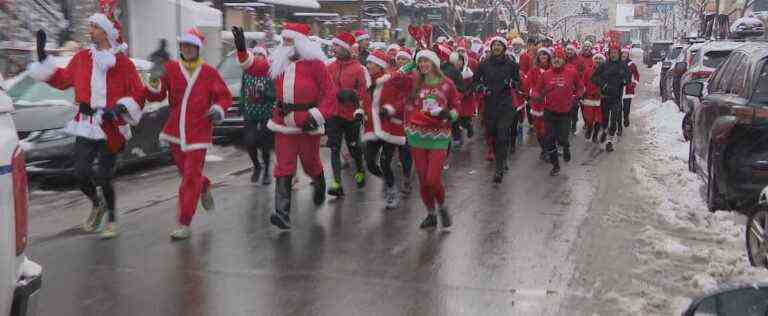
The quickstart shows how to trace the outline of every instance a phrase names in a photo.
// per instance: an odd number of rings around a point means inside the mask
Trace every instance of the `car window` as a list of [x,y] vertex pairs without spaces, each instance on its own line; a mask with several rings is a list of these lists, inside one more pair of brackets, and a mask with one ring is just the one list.
[[689,59],[688,61],[689,65],[694,65],[698,63],[699,51],[698,49],[694,50],[691,50]]
[[756,79],[757,85],[756,83],[755,89],[752,96],[752,101],[759,104],[768,106],[768,62],[764,62],[761,70],[758,75]]
[[729,81],[729,90],[731,94],[735,94],[746,98],[745,83],[746,79],[749,65],[748,57],[745,55],[739,57],[736,61],[738,62],[734,70],[734,74]]
[[737,63],[736,59],[741,56],[739,53],[739,55],[731,56],[722,66],[717,69],[712,79],[709,83],[709,93],[727,93],[726,90],[728,86],[727,82],[733,74],[733,69]]
[[73,89],[61,90],[56,89],[45,83],[38,82],[26,75],[24,78],[16,83],[9,89],[8,93],[15,105],[20,108],[24,107],[48,105],[59,105],[64,104],[71,105],[72,100],[74,100],[74,93]]
[[706,52],[703,56],[702,64],[706,67],[712,68],[716,68],[720,66],[725,59],[730,55],[731,51],[729,50],[723,50],[721,51],[712,51]]

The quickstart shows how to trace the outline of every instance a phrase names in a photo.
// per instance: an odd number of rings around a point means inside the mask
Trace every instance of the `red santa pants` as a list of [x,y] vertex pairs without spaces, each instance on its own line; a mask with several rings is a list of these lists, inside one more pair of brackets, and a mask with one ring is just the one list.
[[591,127],[595,124],[600,124],[602,121],[602,110],[600,106],[582,106],[582,115],[585,121],[586,127]]
[[280,133],[275,133],[275,151],[277,163],[274,170],[274,177],[283,177],[295,174],[296,170],[297,157],[301,160],[302,167],[308,176],[315,177],[323,173],[323,168],[319,154],[321,137],[320,135],[312,135],[302,134],[292,135]]
[[428,210],[435,210],[435,201],[439,205],[443,205],[445,198],[445,192],[442,180],[442,171],[445,160],[447,156],[447,149],[442,149],[436,150],[417,148],[411,147],[411,153],[419,179],[420,185],[420,194],[423,202]]
[[182,178],[179,190],[177,213],[179,223],[183,225],[190,225],[196,210],[201,193],[210,186],[210,180],[202,174],[203,172],[206,153],[206,149],[193,150],[186,152],[182,151],[179,145],[171,144],[171,152],[175,163]]

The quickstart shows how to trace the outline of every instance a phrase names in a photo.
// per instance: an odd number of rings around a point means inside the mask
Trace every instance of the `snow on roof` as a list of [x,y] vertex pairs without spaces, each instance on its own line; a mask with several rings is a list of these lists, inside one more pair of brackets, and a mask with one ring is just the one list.
[[272,5],[259,2],[246,2],[244,3],[224,3],[224,6],[229,7],[271,7]]
[[299,17],[338,17],[341,16],[337,13],[314,12],[313,12],[296,12],[292,15]]
[[708,51],[726,51],[733,50],[745,43],[741,42],[727,41],[711,41],[702,44],[701,49]]
[[[250,40],[260,40],[266,38],[266,34],[263,32],[244,32],[244,35],[245,39]],[[221,31],[221,34],[222,40],[232,40],[235,38],[234,37],[231,31]]]
[[[196,26],[205,27],[221,27],[223,24],[223,16],[221,11],[211,7],[206,3],[200,3],[189,0],[165,0],[170,4],[174,6],[180,3],[183,8],[190,11],[194,14],[193,18],[197,21]],[[185,15],[185,19],[191,18]]]
[[312,9],[320,9],[320,4],[315,0],[261,0],[261,2],[266,3],[295,7],[305,8]]

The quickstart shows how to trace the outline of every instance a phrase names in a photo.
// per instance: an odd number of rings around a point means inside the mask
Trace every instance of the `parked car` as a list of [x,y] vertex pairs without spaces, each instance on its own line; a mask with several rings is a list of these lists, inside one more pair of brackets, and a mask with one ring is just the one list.
[[669,47],[669,50],[664,54],[660,71],[660,95],[665,102],[664,96],[665,97],[667,89],[666,90],[667,82],[667,75],[670,69],[672,68],[673,62],[681,53],[684,47],[682,44],[676,44]]
[[645,65],[649,68],[656,64],[664,59],[669,51],[669,47],[673,45],[673,41],[656,41],[649,44],[643,51],[643,61]]
[[673,100],[678,106],[680,86],[680,79],[687,69],[689,57],[697,51],[699,44],[689,44],[684,45],[682,50],[671,62],[671,67],[667,70],[664,93],[662,96],[662,101]]
[[682,316],[711,315],[719,315],[723,316],[738,315],[764,315],[768,314],[768,287],[768,283],[762,282],[749,282],[741,284],[720,286],[719,288],[693,300],[682,314]]
[[[13,117],[19,137],[26,151],[27,171],[30,175],[53,176],[66,176],[71,174],[73,165],[71,155],[76,138],[61,131],[76,113],[76,109],[71,103],[74,98],[72,89],[62,91],[28,77],[26,73],[22,73],[9,88],[8,92],[16,108]],[[167,159],[171,156],[168,146],[160,142],[158,137],[169,115],[168,102],[146,104],[140,124],[132,128],[133,137],[126,143],[126,147],[118,156],[118,168],[135,163],[156,159]],[[142,60],[133,60],[142,78],[147,80],[152,63]],[[55,58],[56,63],[61,66],[66,65],[71,57]]]
[[768,183],[768,120],[768,43],[755,43],[743,44],[734,50],[713,74],[706,83],[695,80],[685,83],[683,90],[686,95],[701,99],[701,103],[695,103],[692,112],[692,137],[689,147],[689,169],[703,177],[707,187],[706,201],[710,211],[728,209],[749,211],[756,207],[759,194]]
[[0,258],[0,315],[27,316],[36,315],[36,308],[42,283],[42,267],[36,263],[28,259],[25,254],[28,233],[28,187],[24,151],[20,146],[11,114],[14,110],[12,102],[2,86],[2,76],[0,76],[0,211]]
[[234,52],[230,52],[227,56],[217,67],[218,71],[227,85],[233,97],[233,104],[228,109],[224,119],[218,124],[214,126],[214,142],[221,142],[234,139],[239,139],[245,126],[245,121],[240,110],[240,92],[242,81],[243,71],[239,63],[234,56]]
[[[697,44],[696,49],[690,57],[689,66],[681,77],[680,82],[681,85],[693,81],[706,82],[717,67],[721,65],[734,49],[743,44],[739,42],[725,41],[714,41],[701,44]],[[686,114],[683,121],[684,136],[688,141],[690,138],[693,121],[691,119],[691,110],[700,102],[700,98],[692,97],[680,93],[678,105]]]

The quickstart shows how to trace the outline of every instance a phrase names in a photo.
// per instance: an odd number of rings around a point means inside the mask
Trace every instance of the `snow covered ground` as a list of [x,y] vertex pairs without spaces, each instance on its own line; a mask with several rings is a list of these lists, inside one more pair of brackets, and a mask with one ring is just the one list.
[[[680,124],[683,116],[671,100],[662,104],[657,98],[638,101],[636,113],[645,117],[649,124],[644,143],[639,149],[639,160],[631,167],[634,179],[646,194],[643,198],[650,198],[649,214],[637,218],[642,232],[635,237],[637,246],[631,251],[638,261],[636,273],[648,288],[618,299],[626,303],[626,311],[633,314],[657,313],[662,314],[680,313],[690,301],[690,297],[736,282],[768,281],[768,270],[751,267],[747,258],[745,242],[745,217],[734,212],[708,212],[702,196],[703,181],[687,170],[688,144],[682,137]],[[637,210],[618,210],[626,215]]]

